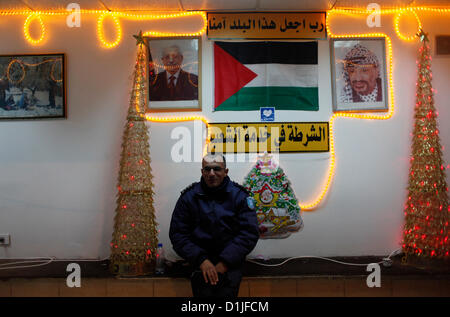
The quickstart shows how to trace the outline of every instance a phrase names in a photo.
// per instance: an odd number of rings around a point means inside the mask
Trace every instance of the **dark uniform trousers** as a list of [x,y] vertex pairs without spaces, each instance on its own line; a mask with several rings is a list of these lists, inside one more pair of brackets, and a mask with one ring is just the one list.
[[240,284],[242,277],[242,273],[241,269],[237,269],[233,270],[230,270],[224,273],[225,274],[218,273],[219,280],[217,284],[213,285],[205,282],[202,271],[198,270],[194,271],[191,276],[191,285],[194,298],[195,297],[210,297],[231,298],[235,298],[238,296]]

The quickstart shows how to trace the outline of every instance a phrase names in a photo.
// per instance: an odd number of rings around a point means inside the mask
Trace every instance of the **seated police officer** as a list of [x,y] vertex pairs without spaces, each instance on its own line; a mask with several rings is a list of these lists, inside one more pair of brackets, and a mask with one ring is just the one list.
[[209,154],[202,159],[202,176],[200,182],[196,182],[183,190],[174,210],[171,221],[169,234],[174,250],[194,267],[194,271],[191,277],[191,285],[194,297],[237,297],[242,276],[242,268],[246,255],[252,251],[256,244],[259,237],[258,227],[254,204],[244,187],[230,180],[224,155]]

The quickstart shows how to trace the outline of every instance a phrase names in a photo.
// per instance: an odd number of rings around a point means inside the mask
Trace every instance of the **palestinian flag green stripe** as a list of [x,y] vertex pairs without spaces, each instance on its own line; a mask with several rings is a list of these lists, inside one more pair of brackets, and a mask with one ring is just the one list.
[[319,110],[318,93],[318,87],[244,87],[237,92],[220,105],[220,110],[241,111],[258,110],[262,107],[276,106],[276,110],[298,110],[317,111]]

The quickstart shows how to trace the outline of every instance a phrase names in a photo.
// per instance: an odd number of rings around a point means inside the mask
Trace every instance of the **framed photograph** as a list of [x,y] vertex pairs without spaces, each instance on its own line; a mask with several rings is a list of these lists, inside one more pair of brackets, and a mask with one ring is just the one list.
[[387,111],[388,109],[387,76],[385,46],[385,38],[354,38],[350,39],[332,39],[330,40],[333,100],[333,111],[352,111],[356,112]]
[[169,38],[165,37],[163,38],[146,38],[148,53],[148,60],[149,69],[148,73],[149,87],[149,99],[148,112],[159,111],[186,111],[201,110],[201,37],[177,37]]
[[0,119],[4,120],[21,119],[66,118],[66,95],[65,66],[65,56],[62,52],[61,54],[38,54],[16,55],[0,55]]

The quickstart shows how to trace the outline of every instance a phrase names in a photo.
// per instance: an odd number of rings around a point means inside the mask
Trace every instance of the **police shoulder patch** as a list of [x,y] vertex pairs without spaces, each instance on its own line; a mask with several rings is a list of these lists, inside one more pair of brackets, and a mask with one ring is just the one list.
[[194,187],[196,183],[195,182],[191,184],[181,191],[181,195],[182,195],[193,188]]
[[247,203],[248,207],[252,210],[255,210],[256,209],[255,200],[251,197],[247,197]]

